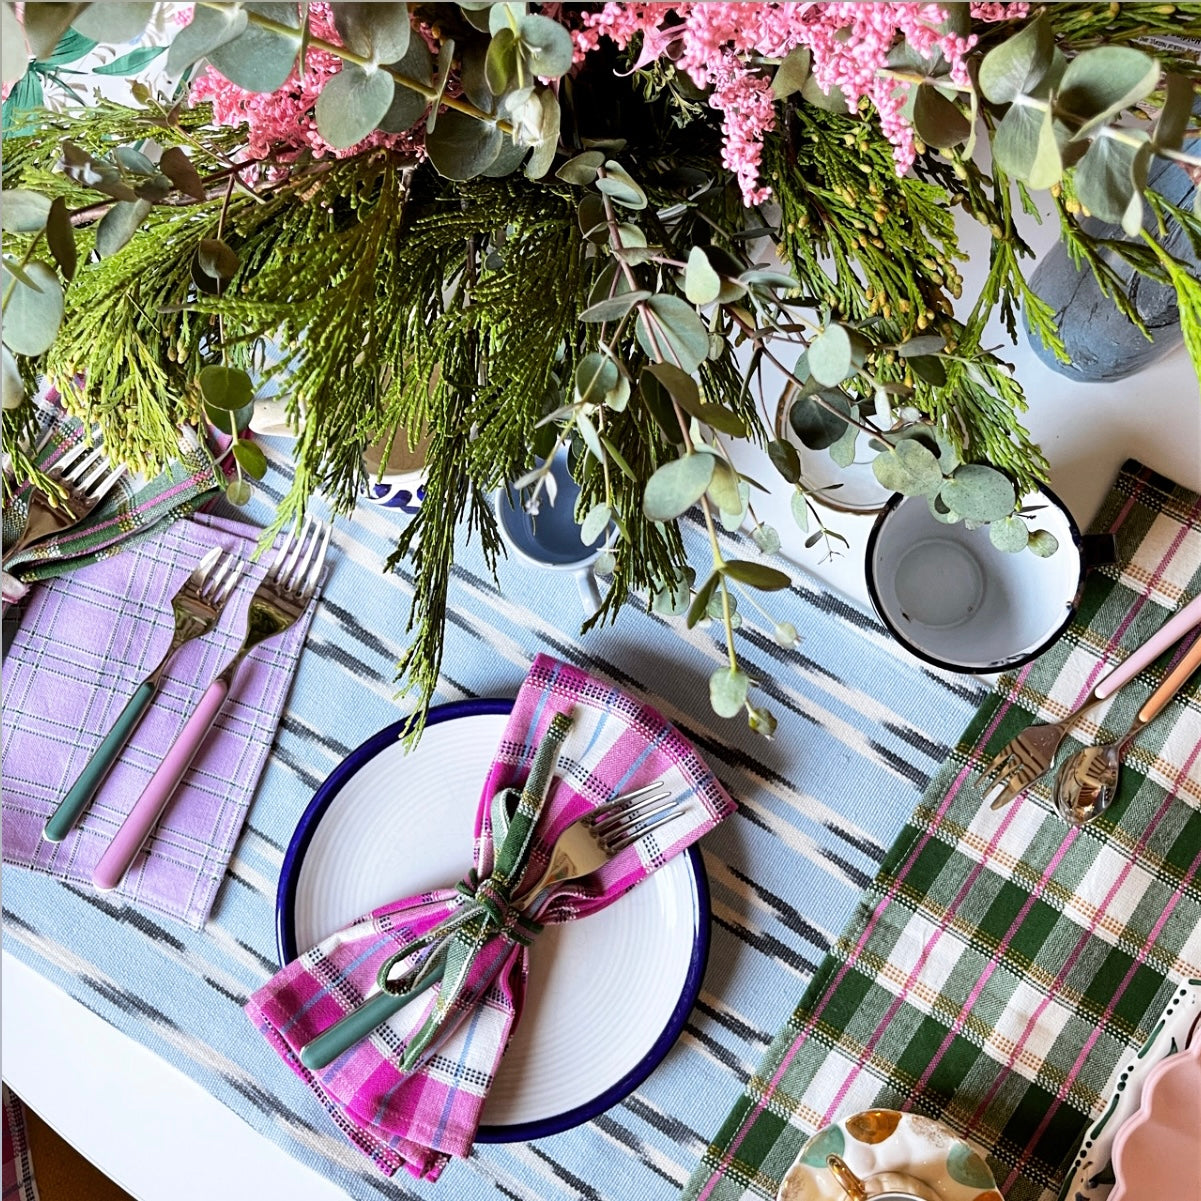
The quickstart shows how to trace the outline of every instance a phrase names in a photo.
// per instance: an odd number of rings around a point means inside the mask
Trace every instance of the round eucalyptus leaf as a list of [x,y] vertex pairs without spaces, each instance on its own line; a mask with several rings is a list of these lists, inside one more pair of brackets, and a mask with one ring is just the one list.
[[786,573],[765,564],[740,560],[731,560],[726,563],[723,570],[729,577],[758,590],[771,591],[786,589],[791,586],[791,579]]
[[572,66],[574,49],[570,33],[562,24],[546,16],[531,14],[522,17],[519,22],[518,37],[525,51],[527,64],[533,74],[542,78],[557,78],[567,73]]
[[[601,197],[593,194],[583,196],[577,211],[577,223],[586,240],[595,244],[607,244],[609,239],[606,214]],[[616,273],[616,264],[610,265]],[[606,288],[605,295],[610,289]]]
[[611,551],[605,550],[600,553],[593,563],[592,569],[594,574],[601,577],[606,577],[612,575],[616,568],[616,555]]
[[[803,396],[795,400],[789,411],[789,424],[803,445],[812,450],[821,450],[829,448],[843,436],[847,425],[843,415],[850,416],[850,404],[839,394],[823,393],[820,400],[816,395]],[[831,406],[839,411],[831,411]]]
[[561,111],[555,94],[550,88],[542,87],[535,94],[541,108],[540,136],[533,146],[533,151],[524,168],[525,176],[530,179],[539,179],[546,175],[554,161],[559,141],[561,122]]
[[345,63],[340,71],[326,82],[316,102],[315,113],[318,129],[322,137],[335,148],[346,149],[363,140],[376,128],[391,106],[395,89],[393,78],[381,70],[366,70],[352,63]]
[[968,464],[959,467],[940,489],[940,495],[945,504],[966,520],[984,523],[998,521],[1013,513],[1016,502],[1015,488],[1009,478],[993,468],[979,464]]
[[714,570],[697,592],[687,613],[686,623],[688,628],[693,628],[702,618],[706,616],[709,604],[720,581],[720,574]]
[[959,145],[966,140],[971,132],[971,124],[959,107],[940,93],[934,86],[922,84],[916,87],[913,114],[913,124],[918,135],[927,145],[937,148],[947,148]]
[[749,688],[749,678],[738,668],[723,668],[711,674],[709,683],[711,707],[719,717],[730,718],[737,716],[744,708]]
[[576,413],[576,427],[588,451],[598,462],[603,463],[607,458],[597,430],[590,417],[583,410]]
[[794,624],[790,622],[780,622],[775,625],[773,632],[774,639],[778,645],[786,649],[795,649],[799,644],[801,640]]
[[587,323],[601,323],[619,320],[627,314],[637,303],[650,298],[652,294],[646,291],[630,291],[608,297],[591,305],[579,314],[580,321]]
[[843,91],[833,84],[828,92],[825,92],[811,73],[801,86],[802,99],[825,111],[839,115],[847,115],[851,110]]
[[597,179],[595,185],[599,191],[610,196],[614,202],[633,210],[640,210],[646,207],[647,199],[644,191],[616,160],[608,159],[604,165],[605,175]]
[[700,500],[709,486],[717,460],[712,454],[690,454],[664,464],[655,471],[647,482],[643,496],[643,512],[650,521],[670,521],[680,516]]
[[0,376],[2,383],[2,406],[5,411],[19,407],[25,399],[25,388],[18,366],[6,345],[0,351],[0,359],[2,359],[2,370]]
[[645,368],[662,383],[672,397],[690,414],[699,417],[702,404],[698,385],[693,377],[670,363],[652,363]]
[[141,199],[133,201],[120,201],[113,205],[101,219],[96,229],[95,248],[97,253],[102,259],[111,256],[129,242],[153,207],[150,201]]
[[7,232],[16,233],[37,233],[45,227],[52,203],[50,198],[26,189],[4,189],[0,197],[0,228]]
[[29,61],[24,32],[14,13],[12,6],[6,3],[0,5],[0,53],[2,53],[2,75],[4,83],[12,83],[22,79],[27,69]]
[[721,288],[721,278],[713,268],[704,250],[700,247],[693,247],[690,252],[684,274],[684,292],[688,300],[694,304],[701,305],[709,303],[717,298]]
[[1156,59],[1129,46],[1109,45],[1081,52],[1067,64],[1056,95],[1056,109],[1083,122],[1075,132],[1077,138],[1085,137],[1129,107],[1147,98],[1159,83],[1160,67]]
[[426,149],[431,162],[441,176],[454,180],[467,180],[479,175],[496,160],[502,147],[503,135],[496,125],[485,123],[454,110],[449,110],[441,115],[433,133],[427,136]]
[[267,459],[261,447],[254,442],[246,439],[238,439],[233,446],[233,455],[239,464],[246,473],[256,480],[262,479],[266,473],[268,466]]
[[519,49],[516,35],[511,29],[503,28],[494,35],[488,47],[485,59],[484,71],[486,84],[494,95],[499,96],[508,92],[517,76]]
[[605,156],[601,151],[591,150],[576,155],[560,166],[556,173],[556,177],[564,182],[579,186],[589,186],[596,180],[598,169],[603,165]]
[[855,348],[849,331],[843,325],[829,324],[824,331],[816,337],[808,348],[807,361],[812,378],[820,384],[831,387],[840,383],[851,374],[855,366]]
[[810,516],[807,502],[803,493],[795,489],[790,500],[790,511],[796,525],[801,532],[808,532]]
[[53,342],[62,320],[64,308],[63,292],[55,273],[49,265],[39,260],[33,260],[25,265],[24,271],[34,288],[16,278],[5,268],[2,273],[2,294],[11,297],[4,313],[3,342],[13,353],[28,356],[36,356],[48,349]]
[[192,20],[174,36],[167,54],[166,71],[171,78],[177,78],[192,64],[243,33],[248,23],[247,13],[241,5],[224,7],[219,9],[208,8],[198,5],[193,8]]
[[511,0],[497,0],[488,7],[487,13],[488,19],[486,29],[494,36],[502,30],[506,29],[515,32],[527,10],[527,3]]
[[1093,215],[1105,221],[1122,224],[1133,236],[1141,226],[1142,212],[1141,192],[1146,182],[1147,166],[1152,150],[1145,131],[1123,131],[1126,136],[1141,137],[1141,144],[1135,145],[1102,135],[1096,137],[1076,166],[1074,180],[1078,198]]
[[231,279],[239,268],[239,258],[235,251],[221,240],[205,238],[200,241],[197,252],[197,263],[207,275],[216,279],[225,280]]
[[620,376],[619,368],[612,358],[599,352],[590,352],[581,359],[575,373],[575,388],[578,399],[586,403],[597,404],[603,403],[605,395],[617,387]]
[[672,363],[688,374],[696,371],[708,354],[708,334],[705,326],[691,306],[677,296],[660,294],[652,297],[644,303],[636,319],[636,334],[640,345],[650,358]]
[[219,410],[230,411],[239,409],[252,402],[253,396],[253,384],[248,374],[240,369],[217,365],[207,365],[198,374],[198,382],[205,404]]
[[[749,500],[750,486],[744,480],[738,480],[736,485],[739,496],[738,507],[731,509],[719,509],[718,520],[724,530],[729,533],[734,533],[740,530],[747,514],[747,507]],[[713,496],[711,488],[709,495]]]
[[1057,538],[1048,531],[1039,529],[1031,531],[1029,535],[1028,546],[1031,551],[1039,557],[1046,558],[1054,554],[1060,548]]
[[773,738],[777,729],[777,720],[770,710],[765,707],[750,706],[748,710],[748,728],[753,732],[768,740]]
[[773,439],[767,443],[767,449],[770,460],[780,475],[790,484],[795,484],[800,480],[801,472],[799,455],[794,446],[789,443],[779,439]]
[[77,264],[77,252],[74,229],[71,223],[64,199],[60,196],[55,198],[51,206],[46,225],[46,235],[48,246],[64,279],[70,281],[74,276]]
[[[414,127],[425,113],[428,102],[422,94],[395,82],[392,100],[385,114],[380,118],[377,127],[385,132],[402,133]],[[418,44],[421,39],[414,39],[414,44]]]
[[930,355],[916,355],[909,360],[911,368],[917,377],[934,387],[944,387],[947,382],[947,374],[945,366],[939,357]]
[[1054,46],[1054,36],[1050,23],[1045,16],[1041,16],[1004,42],[994,48],[984,57],[979,70],[979,86],[984,96],[990,101],[1000,104],[1010,103],[1020,94],[1027,94],[1039,84],[1051,65]]
[[946,339],[941,335],[926,334],[914,337],[898,345],[897,352],[899,356],[906,359],[940,353],[946,349]]
[[205,188],[196,167],[180,147],[170,147],[163,151],[158,164],[158,170],[169,178],[174,187],[184,193],[202,201],[206,198]]
[[[208,56],[210,63],[224,77],[245,90],[258,93],[273,92],[282,86],[292,73],[302,44],[298,12],[295,5],[277,3],[250,5],[250,9],[276,22],[297,29],[293,35],[263,28],[252,23],[238,36],[213,50]],[[381,4],[372,7],[385,8],[390,6]],[[353,7],[340,4],[334,8]]]
[[878,455],[872,462],[873,472],[882,486],[905,495],[929,495],[939,490],[943,484],[943,475],[935,454],[919,442],[910,439],[901,441],[889,450]]
[[50,59],[79,7],[75,4],[61,3],[31,3],[23,10],[24,38],[34,59],[43,60]]
[[1058,182],[1062,175],[1062,160],[1050,108],[1046,106],[1031,106],[1014,103],[1005,114],[994,136],[993,152],[997,165],[1007,174],[1036,188],[1047,188]]
[[782,544],[780,534],[772,525],[760,524],[752,532],[752,537],[761,552],[767,555],[772,555],[779,552]]
[[828,448],[831,460],[841,468],[849,468],[854,461],[857,437],[860,431],[854,425],[847,423],[842,435]]
[[792,49],[776,69],[771,85],[774,97],[778,100],[784,99],[801,89],[810,76],[812,55],[808,47],[798,46]]
[[144,31],[153,13],[154,3],[106,3],[89,3],[71,21],[71,27],[85,37],[99,43],[119,44],[138,38]]
[[1029,530],[1025,522],[1014,514],[993,522],[988,527],[990,540],[995,547],[1003,552],[1014,553],[1025,549],[1029,540]]
[[610,507],[603,503],[598,503],[589,510],[580,526],[580,534],[581,542],[586,546],[590,546],[600,538],[612,519],[612,513]]
[[206,420],[219,432],[235,438],[249,427],[254,416],[254,405],[252,401],[236,409],[228,410],[204,403],[203,407]]
[[225,496],[229,503],[240,507],[249,503],[254,492],[251,487],[243,478],[235,478],[226,487]]
[[1177,74],[1168,74],[1164,80],[1165,100],[1155,127],[1153,138],[1156,148],[1181,149],[1189,123],[1194,96],[1193,82],[1188,78]]
[[745,503],[739,487],[738,475],[723,459],[715,459],[713,470],[706,492],[711,502],[716,505],[720,513],[725,514],[737,515],[740,519],[745,510]]
[[480,174],[486,178],[501,178],[514,172],[530,152],[529,146],[515,144],[510,136],[506,134],[502,134],[501,148],[496,159]]
[[930,512],[935,520],[943,524],[957,524],[962,518],[947,506],[938,493],[926,496]]
[[336,28],[344,43],[354,51],[379,63],[395,62],[405,54],[410,44],[411,28],[406,4],[390,2],[356,3],[343,1],[331,6]]

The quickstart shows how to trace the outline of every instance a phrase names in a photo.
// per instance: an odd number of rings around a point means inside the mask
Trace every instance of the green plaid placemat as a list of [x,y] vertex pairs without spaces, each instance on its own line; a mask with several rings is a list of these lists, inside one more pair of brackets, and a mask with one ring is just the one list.
[[[1120,565],[1092,573],[1077,621],[1048,654],[1001,680],[929,787],[856,912],[709,1148],[683,1195],[703,1201],[772,1197],[807,1136],[838,1118],[875,1106],[911,1110],[939,1118],[985,1153],[1006,1201],[1051,1201],[1061,1188],[1084,1130],[1103,1112],[1110,1088],[1128,1057],[1147,1039],[1181,979],[1201,973],[1201,688],[1195,680],[1126,753],[1118,801],[1102,818],[1087,828],[1069,828],[1051,810],[1047,782],[997,813],[982,805],[976,772],[1001,746],[1031,720],[1063,717],[1110,665],[1122,659],[1201,589],[1201,497],[1128,461],[1092,529],[1116,534]],[[1188,645],[1187,640],[1079,724],[1077,733],[1088,742],[1116,738]]]

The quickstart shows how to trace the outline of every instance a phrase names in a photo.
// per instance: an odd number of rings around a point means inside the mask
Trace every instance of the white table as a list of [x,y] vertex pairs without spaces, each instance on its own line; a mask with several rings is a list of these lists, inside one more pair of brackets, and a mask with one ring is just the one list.
[[[5,952],[2,983],[3,1078],[59,1133],[140,1201],[204,1201],[229,1193],[230,1164],[236,1162],[240,1196],[287,1196],[298,1201],[344,1201],[345,1193],[258,1135],[187,1077],[103,1021]],[[1079,385],[1044,367],[1024,343],[1011,348],[999,331],[993,342],[1014,366],[1031,402],[1026,424],[1043,447],[1052,467],[1051,484],[1083,527],[1092,519],[1122,462],[1131,456],[1187,487],[1201,490],[1201,402],[1196,379],[1183,349],[1137,376],[1107,385]],[[781,531],[786,555],[832,587],[867,606],[861,559],[872,519],[832,513],[828,522],[851,543],[841,557],[822,563],[822,549],[806,550],[789,513],[787,489],[774,496],[754,498],[758,515]],[[775,471],[760,456],[745,465],[761,480],[772,480]],[[1055,231],[1048,225],[1030,236],[1036,248],[1049,246]],[[983,249],[983,239],[977,238],[966,249]],[[966,275],[965,295],[970,295],[971,274]]]

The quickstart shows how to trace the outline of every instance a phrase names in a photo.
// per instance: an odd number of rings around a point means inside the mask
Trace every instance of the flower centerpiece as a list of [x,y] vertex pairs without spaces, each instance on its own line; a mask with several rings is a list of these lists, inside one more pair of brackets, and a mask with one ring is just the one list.
[[[769,734],[775,723],[739,665],[735,634],[739,590],[779,590],[789,580],[757,556],[725,558],[716,531],[744,524],[753,487],[727,454],[736,438],[763,444],[810,540],[837,539],[812,504],[794,444],[777,436],[759,384],[768,366],[794,385],[788,420],[798,441],[846,465],[865,446],[883,486],[926,498],[940,520],[986,525],[995,545],[1019,553],[1054,554],[1054,541],[1020,505],[1048,468],[1021,423],[1022,385],[983,340],[994,313],[1015,335],[1018,311],[1047,346],[1064,353],[1053,313],[1027,285],[1019,214],[1049,207],[1070,255],[1136,325],[1140,318],[1114,258],[1176,292],[1185,343],[1201,368],[1201,284],[1190,264],[1165,248],[1169,228],[1201,247],[1201,218],[1147,183],[1154,159],[1199,166],[1186,147],[1201,67],[1186,39],[1201,35],[1201,5],[989,3],[195,4],[144,37],[154,4],[2,4],[4,28],[4,446],[21,474],[37,472],[24,451],[36,380],[46,378],[131,466],[150,470],[172,454],[178,425],[206,420],[234,433],[248,423],[256,390],[276,376],[296,430],[294,478],[276,525],[292,522],[317,490],[348,511],[365,481],[364,449],[397,438],[426,438],[427,504],[403,530],[388,565],[410,559],[416,587],[400,680],[416,692],[415,731],[436,684],[456,528],[471,527],[492,560],[500,547],[488,493],[511,481],[537,506],[556,450],[569,449],[585,539],[613,531],[597,567],[609,583],[597,621],[611,620],[632,595],[694,623],[711,617],[724,626],[730,661],[711,678],[713,708]],[[44,104],[64,65],[106,40],[145,40],[101,70],[133,77],[130,105],[75,96]],[[992,247],[983,287],[963,297],[957,219],[986,227]],[[705,562],[688,562],[679,519],[696,508],[710,537]],[[234,500],[265,465],[254,444],[238,442]],[[756,523],[753,541],[771,553],[780,535]],[[264,369],[260,349],[270,342],[283,356]],[[1084,221],[1090,215],[1121,228],[1124,238]]]

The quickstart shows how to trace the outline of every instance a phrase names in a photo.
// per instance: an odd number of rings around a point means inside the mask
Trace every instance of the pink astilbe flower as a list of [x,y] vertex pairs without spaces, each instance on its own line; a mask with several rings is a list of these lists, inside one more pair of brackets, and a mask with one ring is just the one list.
[[[915,157],[914,131],[903,112],[908,86],[880,74],[891,48],[902,39],[926,58],[942,52],[955,82],[967,83],[965,58],[977,39],[939,31],[947,13],[936,3],[609,3],[582,18],[583,28],[574,33],[578,61],[607,37],[623,50],[639,34],[644,39],[638,66],[667,53],[698,87],[712,87],[709,104],[723,116],[723,163],[736,174],[745,203],[756,204],[770,196],[770,189],[760,184],[762,138],[775,127],[776,116],[769,81],[743,58],[752,54],[780,60],[799,45],[811,50],[813,77],[824,92],[839,88],[853,109],[864,97],[874,106],[884,135],[892,145],[898,174],[908,171]],[[1025,17],[1027,3],[983,3],[971,5],[972,18],[985,22]]]
[[[294,69],[286,82],[273,93],[251,93],[231,83],[210,66],[193,83],[190,94],[191,102],[210,101],[217,124],[247,126],[248,137],[245,155],[248,159],[289,158],[307,147],[315,157],[348,157],[374,147],[385,147],[418,157],[423,155],[424,122],[404,133],[392,134],[376,131],[352,147],[336,150],[319,134],[314,113],[315,103],[327,81],[342,68],[342,60],[329,52],[310,46],[306,51],[303,77]],[[315,3],[309,8],[310,30],[315,37],[338,44],[342,42],[335,29],[330,3]]]

